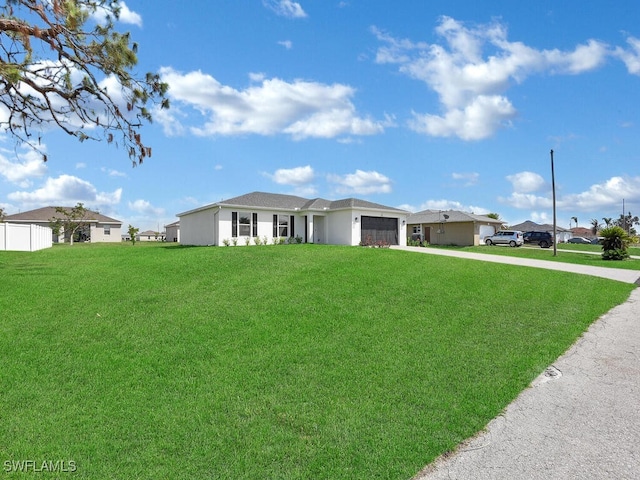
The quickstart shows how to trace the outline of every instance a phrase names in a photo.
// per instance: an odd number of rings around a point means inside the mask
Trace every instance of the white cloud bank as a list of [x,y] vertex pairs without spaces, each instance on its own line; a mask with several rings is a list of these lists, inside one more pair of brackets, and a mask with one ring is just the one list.
[[392,191],[391,180],[386,176],[375,171],[363,171],[359,169],[354,173],[342,175],[331,174],[326,176],[328,181],[337,185],[335,191],[341,195],[348,195],[352,194],[365,195],[384,193],[389,193]]
[[[289,82],[276,78],[266,79],[261,75],[251,77],[260,83],[242,90],[238,90],[220,83],[213,77],[200,71],[194,71],[184,74],[168,67],[161,68],[162,79],[170,85],[169,94],[173,108],[156,113],[155,119],[163,125],[166,134],[171,135],[183,134],[188,131],[197,136],[227,136],[253,134],[269,136],[279,134],[289,135],[296,140],[308,138],[331,138],[380,134],[387,123],[360,116],[351,100],[356,92],[352,87],[340,84],[329,85],[320,83],[300,80]],[[203,122],[197,126],[187,127],[179,120],[188,118],[188,113],[203,117]]]
[[509,126],[518,111],[504,94],[513,83],[521,83],[529,76],[540,73],[577,75],[600,67],[609,55],[616,55],[625,61],[630,71],[640,71],[640,42],[634,39],[629,41],[632,50],[611,50],[607,45],[595,40],[589,40],[569,51],[551,50],[538,50],[519,42],[509,41],[506,27],[497,22],[471,28],[452,18],[443,16],[434,32],[443,40],[443,45],[422,42],[416,43],[406,39],[398,39],[375,28],[371,30],[384,45],[377,50],[376,63],[397,65],[401,73],[423,82],[432,90],[437,93],[442,112],[438,114],[414,112],[409,127],[417,132],[436,137],[458,137],[464,140],[479,140],[489,137],[502,127]]
[[122,188],[119,188],[113,192],[100,192],[89,182],[74,176],[66,175],[61,175],[56,178],[48,178],[45,182],[43,186],[32,191],[21,191],[9,193],[8,198],[13,201],[33,207],[42,206],[72,206],[80,202],[84,203],[88,207],[94,209],[107,209],[119,203],[122,195]]

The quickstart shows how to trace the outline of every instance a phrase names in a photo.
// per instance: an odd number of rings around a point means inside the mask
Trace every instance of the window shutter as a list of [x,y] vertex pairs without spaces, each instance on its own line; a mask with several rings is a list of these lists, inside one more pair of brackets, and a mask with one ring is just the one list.
[[257,217],[258,217],[257,213],[252,213],[252,221],[253,237],[257,237],[258,235],[258,222]]
[[238,212],[232,212],[232,237],[237,237],[238,235]]
[[289,237],[294,237],[294,231],[295,233],[294,226],[294,218],[295,218],[292,214],[290,217],[290,226]]
[[279,236],[278,233],[278,216],[279,215],[275,214],[273,216],[273,237],[276,238]]

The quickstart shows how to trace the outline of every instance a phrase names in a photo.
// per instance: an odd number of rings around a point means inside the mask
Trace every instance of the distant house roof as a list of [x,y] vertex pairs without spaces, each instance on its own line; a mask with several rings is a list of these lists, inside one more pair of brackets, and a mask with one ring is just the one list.
[[279,194],[260,192],[253,192],[247,194],[218,202],[185,212],[179,213],[178,217],[194,212],[204,210],[218,206],[233,207],[247,207],[286,211],[330,211],[354,208],[393,211],[400,213],[408,213],[404,210],[354,198],[350,198],[332,201],[320,198],[311,199],[290,195]]
[[[5,221],[23,223],[29,222],[49,222],[52,218],[61,216],[62,215],[55,210],[60,207],[49,206],[6,216]],[[104,224],[117,224],[122,225],[121,221],[112,218],[87,209],[87,222],[94,222]],[[62,207],[69,210],[74,207]]]
[[442,211],[438,210],[426,210],[410,214],[407,218],[407,224],[425,224],[445,222],[450,223],[474,222],[496,224],[500,225],[504,222],[497,220],[491,217],[453,210]]
[[[547,224],[538,224],[529,220],[522,223],[515,225],[509,227],[510,230],[530,231],[553,232],[553,225]],[[568,232],[569,230],[556,226],[556,231],[561,232]]]
[[175,227],[179,227],[179,220],[172,223],[171,224],[165,225],[165,230],[166,228]]

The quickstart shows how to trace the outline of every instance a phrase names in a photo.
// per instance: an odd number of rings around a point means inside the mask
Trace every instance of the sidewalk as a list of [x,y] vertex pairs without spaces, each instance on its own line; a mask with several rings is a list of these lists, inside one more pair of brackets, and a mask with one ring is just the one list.
[[[579,340],[524,391],[477,436],[461,444],[453,454],[436,460],[416,476],[414,480],[450,480],[455,479],[500,480],[633,479],[640,478],[640,372],[640,289],[635,289],[625,303],[616,307],[597,320]],[[475,254],[417,247],[392,247],[399,249],[434,254],[575,272],[638,284],[639,272],[599,267],[588,267],[545,261],[536,261],[486,254]]]

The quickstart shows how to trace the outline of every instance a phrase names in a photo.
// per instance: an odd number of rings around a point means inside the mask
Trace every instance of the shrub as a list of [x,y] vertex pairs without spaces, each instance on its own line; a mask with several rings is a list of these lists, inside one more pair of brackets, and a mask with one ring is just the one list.
[[224,240],[223,238],[223,244],[228,247],[229,245],[230,247],[230,243],[229,239],[225,238]]
[[255,245],[259,245],[261,244],[261,240],[260,237],[255,237],[254,240]]
[[628,248],[630,241],[629,235],[620,226],[613,226],[601,230],[600,234],[603,238],[601,242],[603,251],[602,258],[605,260],[623,260],[629,257]]
[[234,237],[232,240],[233,245],[236,246],[237,246],[238,239]]

